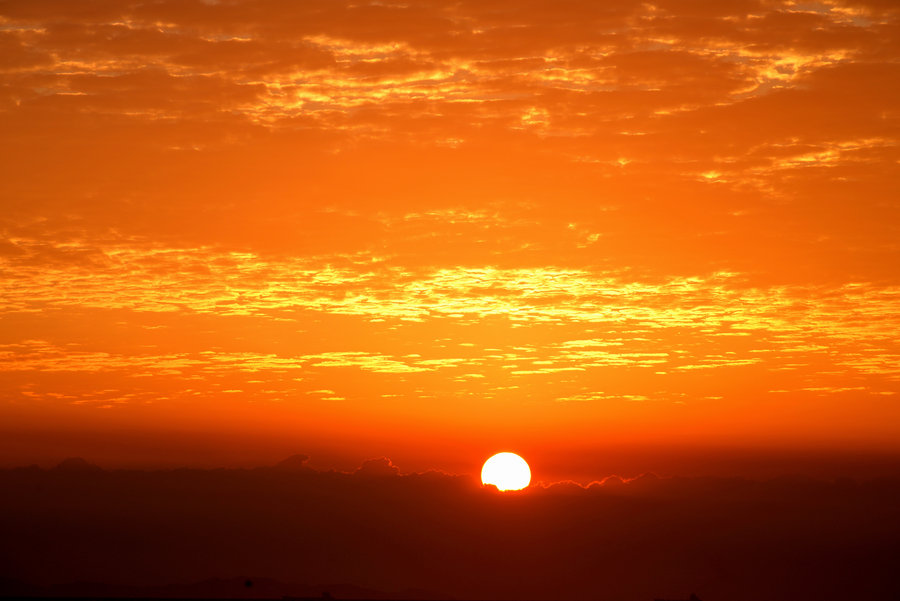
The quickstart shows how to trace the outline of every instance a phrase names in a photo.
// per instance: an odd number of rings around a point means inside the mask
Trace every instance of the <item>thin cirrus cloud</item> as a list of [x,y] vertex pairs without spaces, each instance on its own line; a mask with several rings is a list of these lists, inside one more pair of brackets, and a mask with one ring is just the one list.
[[[319,389],[359,410],[383,402],[387,413],[408,411],[396,398],[436,404],[434,420],[453,398],[528,400],[554,412],[565,406],[627,403],[734,403],[732,417],[809,397],[826,398],[834,415],[859,410],[853,426],[861,439],[896,413],[882,402],[898,391],[897,203],[898,9],[890,2],[584,3],[105,2],[71,3],[0,2],[0,123],[5,141],[0,169],[3,348],[1,376],[10,402],[77,402],[86,407],[233,395],[254,402],[310,403]],[[830,418],[816,423],[823,437],[844,427]],[[322,427],[339,431],[340,416],[325,409]]]
[[[348,367],[388,375],[420,372],[507,369],[516,376],[589,371],[619,367],[688,370],[757,366],[773,372],[802,368],[808,377],[839,381],[842,377],[864,382],[877,394],[896,377],[894,340],[884,334],[885,322],[894,320],[897,291],[866,284],[846,284],[833,299],[834,289],[809,286],[754,288],[741,284],[736,274],[722,273],[705,278],[678,278],[651,283],[625,280],[621,275],[570,269],[537,269],[459,268],[417,272],[360,257],[327,257],[272,261],[251,254],[117,248],[92,252],[66,248],[75,258],[52,269],[46,264],[6,295],[6,311],[23,315],[50,310],[57,312],[140,313],[162,323],[171,317],[188,324],[204,316],[286,325],[321,319],[345,320],[361,333],[377,336],[345,351],[327,351],[329,342],[281,333],[291,352],[239,353],[234,341],[217,341],[216,349],[177,354],[177,342],[169,342],[170,354],[146,353],[130,347],[115,353],[56,347],[33,341],[6,346],[4,371],[79,371],[136,370],[170,374],[172,369],[199,369],[208,376],[223,369],[236,373]],[[472,343],[429,341],[416,334],[389,345],[378,342],[378,335],[426,330],[442,326],[460,338],[474,335]],[[501,340],[518,327],[537,332],[546,340],[527,359]],[[8,262],[7,273],[32,269],[28,258]],[[592,339],[568,338],[585,331],[603,334]],[[450,345],[467,354],[463,357],[446,356]],[[483,326],[493,321],[493,332]],[[485,350],[495,344],[501,351]]]

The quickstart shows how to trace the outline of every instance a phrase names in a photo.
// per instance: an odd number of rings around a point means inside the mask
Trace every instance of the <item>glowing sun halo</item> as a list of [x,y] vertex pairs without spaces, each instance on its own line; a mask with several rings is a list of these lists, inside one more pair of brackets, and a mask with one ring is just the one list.
[[486,485],[493,484],[501,491],[510,490],[519,490],[529,485],[531,478],[531,472],[529,466],[523,458],[516,454],[508,452],[502,452],[490,457],[484,464],[481,474],[482,483]]

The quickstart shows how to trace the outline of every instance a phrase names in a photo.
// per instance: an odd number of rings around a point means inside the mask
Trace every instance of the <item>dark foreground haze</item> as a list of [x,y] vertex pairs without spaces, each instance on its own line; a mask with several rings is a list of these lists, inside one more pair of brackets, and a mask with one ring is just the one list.
[[[109,595],[145,594],[154,585],[156,595],[241,596],[319,595],[327,589],[337,597],[364,596],[618,600],[685,599],[693,591],[703,600],[896,599],[900,594],[895,565],[900,552],[900,478],[820,480],[786,477],[761,481],[738,478],[660,478],[650,474],[626,481],[612,477],[585,487],[572,483],[537,485],[518,493],[499,493],[470,478],[434,472],[403,475],[386,458],[367,461],[354,474],[311,470],[304,456],[296,456],[272,468],[148,471],[104,471],[80,460],[68,460],[48,471],[33,467],[0,471],[0,576],[3,595],[108,591]],[[166,588],[165,585],[207,582],[199,585]]]

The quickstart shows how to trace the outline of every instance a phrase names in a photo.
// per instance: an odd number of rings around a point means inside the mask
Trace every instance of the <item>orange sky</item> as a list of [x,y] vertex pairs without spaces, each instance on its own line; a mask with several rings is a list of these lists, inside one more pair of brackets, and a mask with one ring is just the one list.
[[52,462],[77,453],[103,465],[204,464],[253,465],[302,451],[338,466],[388,453],[400,468],[475,472],[487,453],[518,450],[544,475],[587,478],[608,454],[702,457],[708,449],[900,452],[900,155],[897,140],[900,93],[900,8],[891,0],[842,2],[564,1],[129,1],[9,0],[0,2],[0,407],[0,463]]

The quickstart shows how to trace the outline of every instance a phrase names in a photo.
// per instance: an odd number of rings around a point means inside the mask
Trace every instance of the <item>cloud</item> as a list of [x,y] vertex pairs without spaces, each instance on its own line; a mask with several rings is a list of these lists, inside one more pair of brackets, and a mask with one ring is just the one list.
[[[143,408],[155,420],[160,406],[218,408],[220,403],[245,403],[261,413],[289,405],[315,412],[319,430],[342,441],[346,414],[444,423],[446,407],[458,429],[483,427],[495,415],[476,403],[523,403],[529,426],[598,424],[643,431],[649,411],[692,406],[728,437],[753,421],[759,437],[770,439],[770,423],[784,423],[783,441],[814,429],[817,441],[844,440],[848,420],[860,445],[895,439],[896,410],[882,401],[897,390],[897,158],[898,8],[885,0],[850,2],[520,2],[172,1],[150,2],[8,0],[0,3],[0,131],[4,141],[0,166],[0,319],[0,386],[21,411]],[[805,397],[820,395],[820,420],[806,420]]]

